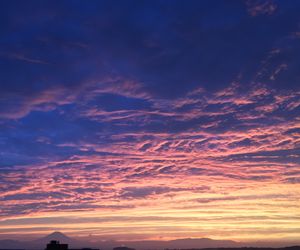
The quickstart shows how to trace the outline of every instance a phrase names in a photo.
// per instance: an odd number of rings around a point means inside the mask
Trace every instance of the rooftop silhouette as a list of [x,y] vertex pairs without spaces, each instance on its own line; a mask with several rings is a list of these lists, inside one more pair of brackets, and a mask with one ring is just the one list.
[[119,246],[121,247],[116,247],[112,249],[114,250],[136,250],[134,248],[130,248],[125,246]]
[[60,242],[55,240],[51,240],[50,243],[48,243],[45,250],[68,250],[68,244],[60,244]]
[[68,244],[62,244],[57,240],[51,240],[47,245],[45,250],[101,250],[99,249],[86,248],[76,249],[69,249],[69,248]]

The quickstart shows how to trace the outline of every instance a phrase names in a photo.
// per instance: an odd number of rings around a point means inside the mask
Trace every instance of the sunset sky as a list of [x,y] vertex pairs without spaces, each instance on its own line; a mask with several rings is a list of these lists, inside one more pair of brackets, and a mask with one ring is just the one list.
[[300,241],[300,1],[292,0],[273,1],[269,0],[205,0],[201,1],[185,0],[133,0],[91,1],[77,0],[31,1],[2,0],[0,7],[0,238],[28,238],[47,234],[54,231],[61,231],[71,236],[122,240],[194,238],[230,239],[240,241]]

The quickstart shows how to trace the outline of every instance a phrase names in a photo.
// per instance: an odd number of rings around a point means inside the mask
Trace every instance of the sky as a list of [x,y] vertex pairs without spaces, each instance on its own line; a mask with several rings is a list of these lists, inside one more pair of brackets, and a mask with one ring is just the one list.
[[31,237],[61,230],[71,236],[126,240],[197,238],[227,239],[245,241],[300,240],[300,43],[300,2],[292,0],[278,1],[264,0],[221,0],[185,1],[169,0],[55,1],[27,1],[5,0],[0,3],[0,238]]

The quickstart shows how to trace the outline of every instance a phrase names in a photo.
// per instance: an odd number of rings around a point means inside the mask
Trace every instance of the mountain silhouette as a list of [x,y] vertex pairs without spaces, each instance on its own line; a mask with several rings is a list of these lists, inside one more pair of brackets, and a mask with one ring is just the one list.
[[60,232],[56,231],[46,236],[39,239],[37,240],[42,241],[48,242],[52,240],[57,240],[61,242],[65,243],[75,240],[71,238]]
[[0,240],[0,248],[3,249],[20,249],[25,247],[23,246],[22,248],[22,242],[15,240],[6,239],[4,240]]
[[42,246],[42,250],[46,245],[46,244],[53,240],[59,241],[61,243],[67,244],[71,247],[73,248],[78,247],[85,247],[89,245],[89,243],[87,242],[82,242],[72,238],[60,232],[56,231],[44,237],[43,237],[30,242],[29,241],[30,244],[32,249],[40,249]]
[[[159,250],[164,249],[183,249],[220,248],[228,249],[230,248],[234,248],[237,250],[246,250],[240,247],[271,247],[269,246],[277,247],[281,247],[289,245],[292,245],[291,242],[289,244],[282,242],[280,244],[276,243],[272,244],[269,241],[268,243],[260,242],[259,244],[251,243],[242,243],[229,240],[216,240],[208,238],[192,238],[178,239],[166,241],[160,240],[121,241],[107,240],[100,240],[102,239],[90,241],[87,240],[83,241],[72,238],[60,232],[53,232],[53,233],[38,239],[30,241],[7,240],[0,240],[0,249],[45,249],[46,244],[53,240],[57,240],[64,244],[69,244],[69,247],[74,249],[83,248],[99,248],[102,250],[109,250],[119,246],[126,246],[132,248],[140,250],[155,249]],[[260,249],[258,248],[254,248],[253,250]],[[286,250],[291,250],[289,249],[283,249]]]
[[243,244],[234,241],[228,240],[215,240],[208,238],[192,239],[194,238],[187,238],[185,239],[178,239],[169,241],[169,248],[195,248],[199,248],[199,246],[202,246],[202,248],[208,248],[227,247],[239,247]]

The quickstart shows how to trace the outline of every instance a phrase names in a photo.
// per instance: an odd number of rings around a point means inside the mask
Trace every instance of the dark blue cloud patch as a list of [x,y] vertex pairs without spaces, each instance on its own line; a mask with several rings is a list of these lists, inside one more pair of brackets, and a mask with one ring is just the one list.
[[151,103],[147,100],[142,99],[138,98],[130,98],[125,96],[114,94],[101,94],[88,103],[89,107],[95,105],[102,109],[106,111],[110,111],[129,110],[151,110]]
[[[253,18],[247,14],[245,4],[235,0],[229,4],[224,2],[211,2],[203,4],[196,1],[184,3],[179,1],[150,3],[135,1],[113,3],[105,2],[76,3],[46,1],[43,6],[34,3],[35,15],[27,15],[26,11],[34,11],[23,3],[3,6],[2,10],[10,15],[3,14],[5,26],[2,37],[1,68],[3,68],[1,93],[12,93],[27,94],[40,91],[51,86],[66,86],[74,89],[86,81],[116,73],[123,76],[137,79],[145,83],[145,89],[154,95],[166,97],[178,96],[200,85],[209,89],[223,87],[236,80],[240,74],[245,84],[254,79],[256,73],[259,69],[259,64],[270,51],[284,38],[297,31],[297,8],[292,9],[288,5],[280,4],[278,14],[270,17]],[[294,70],[297,63],[291,53],[298,49],[292,44],[291,47],[283,50],[281,59],[274,58],[276,66],[287,63],[289,72],[282,72],[291,79],[284,79],[294,86],[298,73]],[[275,83],[277,87],[283,87],[281,78]],[[271,84],[273,79],[264,79]],[[25,83],[27,88],[21,88]]]

